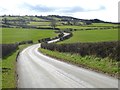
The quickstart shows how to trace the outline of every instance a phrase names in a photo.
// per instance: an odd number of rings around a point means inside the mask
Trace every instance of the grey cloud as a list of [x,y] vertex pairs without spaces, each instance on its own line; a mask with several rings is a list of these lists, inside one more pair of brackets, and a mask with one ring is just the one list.
[[25,9],[26,8],[30,10],[33,10],[39,12],[51,12],[64,13],[73,13],[80,12],[84,12],[97,11],[103,10],[106,8],[104,6],[100,6],[99,9],[87,9],[87,10],[79,6],[69,7],[50,7],[43,5],[36,5],[34,6],[27,3],[25,3],[22,5]]
[[77,7],[70,7],[64,8],[61,10],[59,11],[66,13],[73,13],[86,11],[81,7],[75,6]]
[[42,5],[36,5],[34,6],[27,3],[24,3],[22,6],[25,8],[29,8],[27,9],[32,10],[40,12],[50,12],[54,11],[54,8],[53,7],[49,7]]

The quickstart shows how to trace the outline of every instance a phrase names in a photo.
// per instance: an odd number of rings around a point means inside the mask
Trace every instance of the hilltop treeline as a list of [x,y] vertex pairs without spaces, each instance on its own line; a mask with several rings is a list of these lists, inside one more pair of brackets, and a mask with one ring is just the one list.
[[0,56],[1,59],[1,57],[3,58],[9,55],[13,52],[18,49],[18,44],[0,44],[0,47],[2,47],[2,55],[1,53],[2,56]]
[[90,43],[81,43],[65,44],[59,44],[61,45],[53,43],[51,44],[42,43],[41,46],[42,48],[54,51],[65,52],[76,53],[82,56],[91,55],[103,58],[110,57],[108,58],[114,59],[118,61],[120,60],[119,58],[120,56],[118,52],[119,52],[120,48],[119,44],[120,42],[115,41],[113,42],[106,42]]

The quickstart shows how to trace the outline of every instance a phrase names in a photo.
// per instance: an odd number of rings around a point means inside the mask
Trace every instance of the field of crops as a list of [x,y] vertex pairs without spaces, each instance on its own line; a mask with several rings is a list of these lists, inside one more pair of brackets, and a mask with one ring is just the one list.
[[31,29],[27,29],[13,28],[3,28],[2,31],[2,43],[6,44],[7,43],[13,43],[21,41],[30,40],[34,40],[32,41],[37,42],[37,40],[42,38],[53,37],[57,35],[53,32],[55,31],[49,30],[45,30]]
[[72,37],[69,39],[58,43],[61,43],[59,44],[64,43],[69,43],[84,42],[94,42],[109,41],[117,41],[118,39],[118,30],[116,29],[112,29],[114,30],[95,30],[81,31],[77,31],[73,32],[73,37]]

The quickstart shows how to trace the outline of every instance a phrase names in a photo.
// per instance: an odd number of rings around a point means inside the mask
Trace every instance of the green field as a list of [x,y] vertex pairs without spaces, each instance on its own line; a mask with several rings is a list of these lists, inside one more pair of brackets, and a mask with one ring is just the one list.
[[64,29],[69,28],[76,29],[80,30],[78,29],[86,29],[91,28],[95,28],[108,27],[113,27],[114,26],[115,27],[119,25],[115,24],[111,24],[99,23],[98,23],[94,23],[90,25],[84,25],[82,26],[78,25],[80,26],[70,25],[63,25],[57,26],[57,28]]
[[91,25],[87,25],[90,26],[118,26],[118,24],[114,24],[104,23],[94,23]]
[[[85,29],[90,28],[92,27],[82,26],[75,26],[65,25],[63,26],[62,24],[61,26],[57,26],[57,28],[64,29],[68,28],[77,29]],[[92,28],[94,28],[93,26]]]
[[77,31],[73,32],[73,37],[72,37],[69,39],[58,43],[69,43],[84,42],[95,42],[110,41],[117,41],[118,39],[118,30],[116,29],[112,30],[93,30],[81,31]]
[[2,43],[13,43],[22,41],[27,40],[34,40],[32,41],[37,42],[38,39],[49,37],[53,37],[57,35],[53,32],[55,31],[49,30],[45,30],[31,29],[27,29],[13,28],[3,28],[2,31]]
[[34,26],[50,26],[50,22],[29,22],[31,23],[27,25]]

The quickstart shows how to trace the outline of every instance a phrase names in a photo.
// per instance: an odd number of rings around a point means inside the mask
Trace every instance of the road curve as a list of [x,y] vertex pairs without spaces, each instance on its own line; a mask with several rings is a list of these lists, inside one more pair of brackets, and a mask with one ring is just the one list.
[[30,46],[22,51],[18,57],[17,62],[18,83],[18,88],[118,88],[118,80],[112,77],[111,77],[98,73],[85,69],[69,64],[55,59],[49,57],[42,54],[43,53],[38,52],[38,48],[40,47],[40,44],[38,44]]

